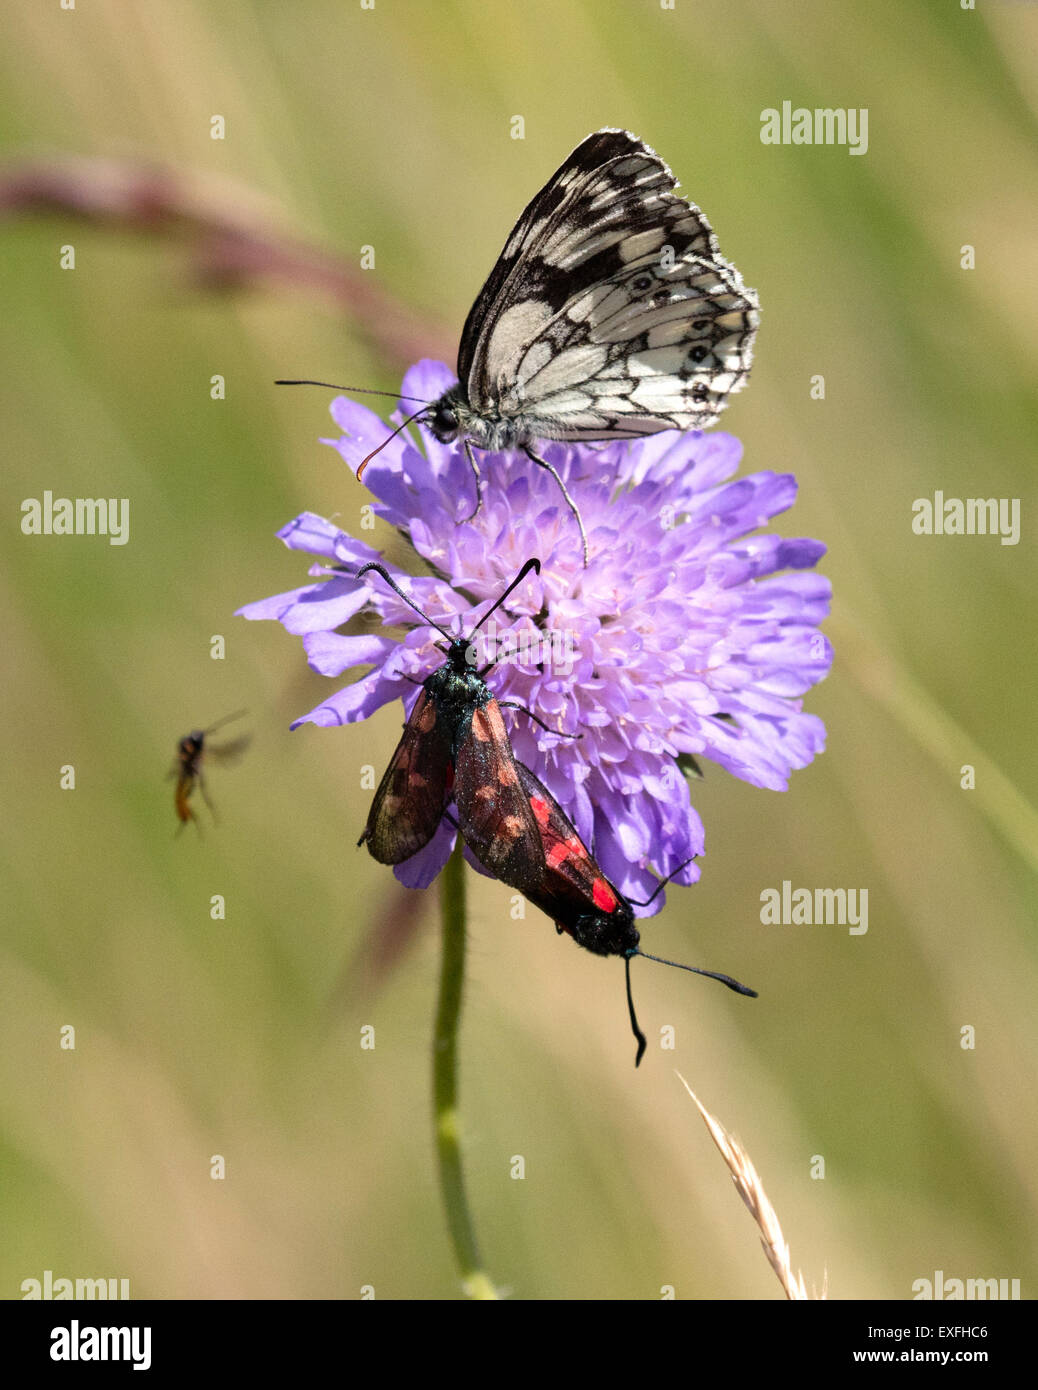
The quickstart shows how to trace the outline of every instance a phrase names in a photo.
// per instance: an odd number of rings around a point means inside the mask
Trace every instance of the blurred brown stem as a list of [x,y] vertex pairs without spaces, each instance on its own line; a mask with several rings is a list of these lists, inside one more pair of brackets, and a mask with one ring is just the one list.
[[255,195],[221,184],[202,180],[159,166],[131,161],[70,157],[10,166],[0,173],[0,217],[33,216],[71,217],[100,228],[174,240],[185,246],[196,282],[206,290],[233,290],[274,283],[306,291],[349,314],[379,354],[398,366],[426,355],[453,361],[454,344],[445,328],[422,319],[373,281],[373,273],[356,269],[306,240],[279,232],[255,206]]

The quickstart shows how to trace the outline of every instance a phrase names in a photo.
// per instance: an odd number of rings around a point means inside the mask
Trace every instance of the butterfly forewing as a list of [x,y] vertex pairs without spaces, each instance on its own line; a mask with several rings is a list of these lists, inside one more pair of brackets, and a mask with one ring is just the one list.
[[439,825],[450,794],[451,752],[449,735],[438,722],[436,705],[423,688],[404,729],[403,735],[376,793],[360,843],[366,842],[373,857],[383,864],[399,864],[411,857],[431,840]]
[[710,225],[700,211],[672,191],[676,181],[663,160],[626,131],[601,131],[582,142],[525,210],[467,320],[459,354],[459,373],[473,411],[521,415],[532,435],[577,441],[635,436],[670,428],[702,428],[714,422],[730,393],[740,388],[748,371],[759,316],[756,296],[721,255]]

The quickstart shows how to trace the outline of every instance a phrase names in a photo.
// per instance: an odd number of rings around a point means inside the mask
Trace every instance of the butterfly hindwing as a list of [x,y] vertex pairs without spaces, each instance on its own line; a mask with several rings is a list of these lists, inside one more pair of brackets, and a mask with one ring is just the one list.
[[431,840],[439,825],[450,794],[451,760],[450,737],[437,717],[437,706],[423,688],[405,726],[403,734],[375,795],[366,825],[358,844],[366,842],[373,857],[383,864],[398,864],[410,858]]
[[693,256],[666,268],[654,258],[627,268],[574,301],[529,347],[518,367],[517,380],[526,413],[544,419],[552,438],[574,441],[634,437],[671,429],[704,429],[716,422],[729,394],[740,389],[749,372],[752,339],[757,321],[756,305],[731,269]]

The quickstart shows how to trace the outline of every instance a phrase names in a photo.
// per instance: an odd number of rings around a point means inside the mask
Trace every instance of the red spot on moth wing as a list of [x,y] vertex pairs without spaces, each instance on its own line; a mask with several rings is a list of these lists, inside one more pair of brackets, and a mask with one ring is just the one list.
[[547,827],[549,823],[551,812],[549,805],[542,799],[536,796],[529,797],[531,809],[538,824],[542,829]]
[[604,878],[598,877],[595,881],[593,887],[593,900],[596,907],[607,912],[613,912],[618,907],[618,899],[608,883]]
[[549,833],[544,836],[547,861],[551,867],[558,867],[568,861],[581,861],[589,858],[587,851],[581,841],[571,838],[564,840],[552,839]]

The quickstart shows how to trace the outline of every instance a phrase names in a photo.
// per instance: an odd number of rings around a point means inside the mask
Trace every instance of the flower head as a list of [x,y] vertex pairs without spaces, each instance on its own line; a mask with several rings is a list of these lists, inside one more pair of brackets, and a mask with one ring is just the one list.
[[[833,653],[817,626],[829,611],[830,583],[812,570],[826,548],[818,541],[757,533],[795,501],[796,479],[764,471],[732,482],[742,447],[732,435],[668,432],[618,445],[543,445],[581,512],[591,557],[584,569],[579,530],[554,478],[520,452],[481,456],[481,504],[474,516],[474,479],[461,443],[440,444],[419,424],[422,448],[400,433],[371,461],[364,474],[380,516],[402,531],[436,577],[415,577],[388,567],[403,589],[436,623],[466,636],[531,556],[541,558],[541,573],[528,575],[482,631],[494,694],[524,706],[549,728],[512,710],[509,729],[513,750],[553,792],[611,880],[630,898],[648,898],[657,879],[703,851],[703,829],[678,758],[708,759],[762,788],[785,789],[790,771],[806,765],[825,746],[822,722],[802,711],[799,697],[827,674]],[[243,616],[277,620],[303,640],[310,666],[331,678],[361,664],[372,668],[295,722],[337,726],[362,720],[397,697],[410,712],[422,681],[443,661],[439,636],[374,574],[353,577],[377,552],[324,519],[306,512],[278,533],[287,546],[320,556],[308,586],[245,606]],[[330,407],[342,437],[328,441],[353,469],[386,437],[386,425],[366,407],[340,397]],[[434,878],[450,853],[455,831],[446,819],[431,844],[394,870],[403,883],[422,887]],[[421,362],[405,376],[403,394],[434,401],[453,379],[442,363]],[[345,636],[337,630],[367,605],[407,636]],[[700,873],[691,863],[676,878],[691,883]]]

